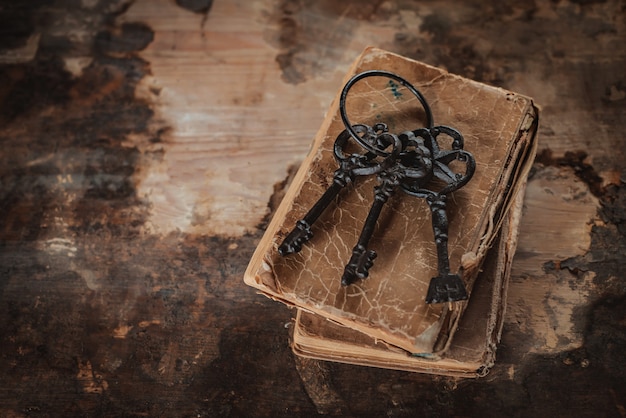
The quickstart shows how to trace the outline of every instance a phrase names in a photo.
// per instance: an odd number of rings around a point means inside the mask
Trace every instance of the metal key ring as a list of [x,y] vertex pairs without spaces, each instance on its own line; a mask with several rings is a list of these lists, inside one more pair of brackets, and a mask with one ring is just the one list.
[[398,82],[414,94],[420,102],[425,112],[427,121],[426,126],[429,130],[434,125],[431,109],[423,95],[412,85],[406,80],[400,76],[394,73],[380,70],[370,70],[358,74],[353,77],[347,82],[342,91],[340,98],[340,112],[343,123],[350,136],[366,150],[382,157],[387,157],[390,153],[375,147],[363,140],[353,128],[348,118],[346,108],[346,101],[349,90],[359,81],[368,77],[384,77],[392,79]]

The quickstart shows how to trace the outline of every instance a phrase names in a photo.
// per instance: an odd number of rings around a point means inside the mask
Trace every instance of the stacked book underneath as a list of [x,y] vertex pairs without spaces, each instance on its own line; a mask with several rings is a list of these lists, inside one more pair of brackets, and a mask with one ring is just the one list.
[[[537,109],[530,98],[450,74],[443,70],[374,48],[367,48],[353,65],[345,79],[367,70],[391,71],[405,78],[421,92],[429,103],[437,125],[452,126],[464,135],[466,149],[476,159],[476,170],[471,182],[448,196],[448,242],[451,272],[461,274],[469,295],[469,300],[447,304],[425,304],[425,298],[431,277],[437,276],[437,257],[429,208],[423,200],[398,192],[389,199],[378,221],[370,246],[379,254],[367,277],[349,286],[341,286],[341,276],[372,203],[376,176],[359,179],[344,190],[314,225],[312,239],[297,253],[282,257],[277,247],[328,186],[337,167],[333,154],[334,141],[344,128],[339,112],[339,97],[335,99],[305,159],[251,259],[243,280],[268,296],[298,309],[291,343],[295,353],[313,358],[380,367],[468,377],[485,375],[492,365],[502,326],[510,267],[515,250],[525,182],[536,151]],[[395,133],[418,128],[424,114],[417,99],[402,86],[381,77],[365,80],[354,87],[347,105],[352,123],[374,124],[383,122]]]

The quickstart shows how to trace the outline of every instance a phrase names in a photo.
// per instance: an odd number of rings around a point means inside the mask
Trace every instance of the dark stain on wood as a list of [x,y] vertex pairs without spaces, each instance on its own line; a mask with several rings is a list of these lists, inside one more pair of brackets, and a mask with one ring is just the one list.
[[74,82],[70,74],[64,70],[61,60],[54,57],[40,59],[35,63],[12,65],[5,65],[0,67],[0,77],[5,81],[0,89],[0,123],[5,125],[19,116],[25,116],[36,113],[50,106],[64,106],[69,102],[70,96],[69,91]]
[[609,185],[600,199],[601,206],[598,213],[605,225],[593,225],[591,236],[591,246],[588,252],[584,255],[562,260],[556,260],[544,266],[545,270],[559,275],[564,271],[579,278],[587,272],[592,271],[595,275],[594,280],[596,297],[610,296],[619,297],[626,295],[626,283],[623,279],[623,273],[626,268],[626,192],[624,185]]
[[[279,48],[276,60],[282,72],[282,77],[285,82],[292,84],[304,83],[308,78],[320,76],[335,70],[337,63],[342,59],[341,46],[347,45],[356,26],[356,20],[367,20],[375,14],[381,2],[370,2],[364,3],[356,0],[340,2],[307,0],[303,1],[287,0],[281,0],[269,17],[270,24],[278,29],[266,31],[265,37],[267,41]],[[328,21],[336,22],[336,29],[329,30]]]
[[597,4],[606,3],[606,0],[569,0],[573,3],[581,5],[588,5]]
[[109,30],[105,30],[101,31],[96,35],[94,45],[96,49],[99,53],[119,53],[140,51],[146,48],[154,39],[154,34],[151,28],[142,23],[132,22],[123,24],[118,28],[116,27]]
[[[565,370],[581,368],[580,376],[569,376],[567,382],[575,382],[574,392],[580,395],[594,389],[579,382],[583,375],[586,381],[602,380],[610,387],[604,401],[618,409],[608,408],[603,412],[597,410],[597,414],[609,416],[625,413],[623,401],[626,397],[626,390],[618,382],[626,380],[626,362],[614,351],[626,349],[625,327],[626,315],[626,282],[623,278],[623,273],[626,269],[626,187],[621,179],[617,184],[602,178],[587,160],[587,153],[583,151],[566,152],[563,156],[557,157],[548,149],[544,149],[537,157],[538,164],[558,166],[573,170],[577,177],[588,185],[589,189],[599,200],[598,217],[603,221],[592,226],[590,248],[586,254],[561,260],[554,260],[544,264],[544,270],[555,275],[558,280],[569,280],[572,286],[580,285],[589,272],[594,274],[589,305],[582,306],[575,310],[573,319],[579,330],[583,330],[584,340],[583,346],[579,349],[563,353],[558,357],[562,363],[557,366],[552,381],[557,382],[565,378]],[[595,404],[598,400],[587,397],[586,401],[595,405],[580,404],[580,408],[591,411],[602,406]],[[579,399],[569,399],[566,401],[580,403]],[[621,155],[623,150],[616,150],[616,156]],[[562,404],[564,409],[569,404]]]
[[39,9],[47,3],[45,0],[34,1],[11,2],[3,2],[0,11],[0,51],[7,50],[17,49],[24,46],[29,38],[33,33],[40,19]]
[[583,150],[573,151],[567,151],[563,156],[555,157],[549,148],[545,148],[538,153],[535,161],[546,166],[551,166],[570,167],[578,178],[586,184],[593,195],[599,198],[603,196],[605,192],[603,184],[604,180],[596,171],[594,167],[585,160],[589,157],[587,152]]
[[208,14],[213,4],[213,0],[176,0],[177,5],[192,12],[205,15]]
[[[582,44],[592,40],[608,45],[610,41],[601,39],[601,35],[615,34],[620,24],[615,20],[602,18],[590,6],[581,8],[568,2],[543,2],[543,14],[539,14],[539,8],[535,2],[518,3],[493,1],[476,3],[460,12],[448,3],[424,2],[419,6],[411,5],[409,1],[397,2],[398,9],[414,11],[422,18],[419,27],[400,24],[393,43],[389,48],[405,56],[445,68],[451,72],[493,85],[505,87],[512,81],[513,75],[527,72],[529,63],[539,52],[556,60],[536,60],[551,67],[564,58],[565,51],[572,53],[570,46],[572,42]],[[622,15],[623,11],[617,3],[607,7],[609,14]],[[547,9],[552,16],[546,14]]]
[[[315,408],[300,385],[293,357],[286,341],[287,327],[291,324],[290,313],[285,309],[276,309],[275,303],[267,301],[260,303],[229,305],[223,305],[218,323],[224,326],[220,336],[219,350],[220,356],[195,377],[190,389],[195,395],[192,399],[205,400],[196,404],[204,416],[268,416],[310,416],[315,414]],[[267,398],[260,394],[271,394]],[[250,295],[256,299],[259,295]]]
[[[213,4],[213,0],[176,0],[176,4],[181,7],[194,13],[202,15],[202,19],[200,23],[201,29],[204,29],[211,9]],[[203,31],[202,37],[205,36]]]
[[345,415],[349,408],[345,404],[342,398],[335,390],[332,384],[332,376],[330,363],[322,361],[300,357],[296,357],[295,362],[295,366],[306,390],[308,395],[315,405],[318,413],[322,415]]
[[582,276],[592,270],[595,274],[594,283],[596,287],[594,291],[596,298],[608,297],[613,298],[620,298],[626,295],[626,282],[619,279],[626,268],[626,189],[622,181],[617,184],[608,183],[604,185],[605,181],[587,160],[588,154],[584,151],[578,151],[566,152],[562,157],[555,157],[549,149],[544,149],[538,154],[537,163],[545,165],[553,165],[570,168],[580,180],[587,184],[591,193],[599,199],[600,203],[597,215],[605,225],[597,224],[592,227],[590,248],[587,254],[562,260],[553,260],[544,265],[544,271],[555,273],[560,277],[560,272],[564,271],[577,277],[579,281],[583,280]]

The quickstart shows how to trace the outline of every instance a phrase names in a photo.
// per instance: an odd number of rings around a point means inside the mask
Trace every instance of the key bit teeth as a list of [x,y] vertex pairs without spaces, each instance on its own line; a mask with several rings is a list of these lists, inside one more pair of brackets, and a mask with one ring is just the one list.
[[278,251],[280,255],[284,257],[288,255],[300,251],[292,245],[290,245],[286,243],[282,243],[278,248]]
[[348,286],[354,283],[358,280],[367,278],[370,273],[366,270],[362,271],[358,271],[354,266],[346,266],[346,267],[342,276],[341,282],[342,286]]
[[459,275],[453,274],[447,274],[449,275],[439,276],[431,279],[426,298],[426,303],[429,304],[450,302],[454,302],[468,299],[467,291],[464,284]]
[[373,250],[367,250],[358,244],[353,251],[353,254],[349,262],[345,267],[341,282],[344,287],[355,282],[359,279],[366,279],[369,275],[369,269],[374,265],[374,260],[377,256],[377,253]]
[[278,248],[279,254],[284,257],[290,254],[297,253],[301,251],[304,240],[292,237],[292,232],[283,242]]
[[341,285],[345,287],[348,286],[353,283],[357,280],[356,274],[353,271],[346,268],[343,273],[341,281]]
[[357,264],[348,264],[345,268],[342,277],[341,282],[342,286],[348,286],[360,279],[364,279],[368,276],[368,272],[363,273],[359,271]]
[[282,256],[300,252],[303,244],[311,239],[313,235],[313,233],[309,224],[303,220],[299,220],[296,224],[296,226],[284,240],[278,249],[279,254]]
[[365,277],[367,277],[369,273],[369,269],[372,267],[377,256],[377,253],[373,250],[368,250],[364,255],[364,256],[360,261],[360,263],[356,271],[359,272]]

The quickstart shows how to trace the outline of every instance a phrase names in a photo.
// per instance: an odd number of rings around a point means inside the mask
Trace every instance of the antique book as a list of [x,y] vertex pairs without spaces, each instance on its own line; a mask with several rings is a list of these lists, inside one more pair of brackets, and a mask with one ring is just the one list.
[[[468,301],[445,304],[425,303],[430,280],[438,273],[438,254],[435,246],[431,213],[425,201],[400,191],[389,198],[379,217],[369,245],[378,255],[366,278],[347,286],[342,286],[341,277],[374,200],[374,188],[378,183],[376,176],[362,176],[346,187],[326,209],[312,228],[313,236],[298,253],[282,256],[278,250],[279,245],[332,182],[337,165],[333,152],[335,141],[345,127],[339,111],[340,97],[338,92],[308,153],[254,253],[244,276],[244,282],[271,298],[321,316],[417,355],[438,356],[449,348]],[[464,135],[464,148],[474,156],[477,168],[470,182],[447,197],[449,270],[461,275],[471,301],[472,287],[487,253],[491,247],[515,195],[526,177],[536,151],[535,135],[538,121],[538,111],[530,98],[469,80],[434,67],[375,48],[367,48],[354,64],[344,80],[368,70],[390,71],[403,77],[419,90],[430,105],[435,124],[453,127]],[[406,87],[384,77],[373,77],[356,84],[345,104],[352,125],[386,123],[390,132],[399,133],[418,129],[426,124],[424,107]]]
[[514,204],[503,224],[500,232],[486,256],[485,261],[473,287],[473,291],[454,338],[446,352],[438,356],[414,356],[406,351],[371,337],[354,329],[345,327],[321,316],[298,309],[292,335],[292,350],[298,355],[316,359],[368,366],[459,377],[481,377],[486,375],[494,364],[497,345],[501,335],[506,305],[506,297],[512,262],[517,243],[518,227],[522,210],[523,190],[520,190]]

